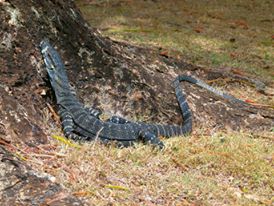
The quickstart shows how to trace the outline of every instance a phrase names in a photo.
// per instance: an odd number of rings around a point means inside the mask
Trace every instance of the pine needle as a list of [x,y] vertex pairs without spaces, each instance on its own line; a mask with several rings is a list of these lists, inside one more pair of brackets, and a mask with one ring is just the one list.
[[14,153],[15,156],[24,161],[27,161],[27,158],[26,158],[18,152]]
[[71,141],[64,137],[56,135],[52,135],[51,137],[67,145],[71,147],[75,147],[75,148],[79,149],[82,147],[78,144],[72,143]]
[[83,197],[90,196],[94,195],[94,192],[90,191],[77,191],[79,192],[75,192],[72,194],[78,197]]
[[127,188],[122,186],[116,185],[105,185],[106,188],[115,189],[113,190],[118,190],[129,191],[129,188]]

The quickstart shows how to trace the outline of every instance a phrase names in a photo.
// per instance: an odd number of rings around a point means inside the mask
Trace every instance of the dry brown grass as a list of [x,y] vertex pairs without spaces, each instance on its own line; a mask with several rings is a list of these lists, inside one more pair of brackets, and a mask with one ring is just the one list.
[[50,144],[37,150],[26,147],[17,152],[20,158],[24,160],[40,171],[45,172],[53,176],[73,193],[89,205],[271,205],[273,201],[274,172],[273,167],[273,138],[268,134],[258,136],[245,133],[215,133],[207,136],[201,131],[186,138],[182,137],[165,140],[166,148],[163,152],[154,150],[149,146],[139,144],[135,147],[120,149],[95,142],[74,146],[51,138]]

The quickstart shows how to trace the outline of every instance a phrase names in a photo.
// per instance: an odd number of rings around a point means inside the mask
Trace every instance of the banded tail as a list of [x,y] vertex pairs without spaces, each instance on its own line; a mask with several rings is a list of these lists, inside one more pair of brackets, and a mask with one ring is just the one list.
[[[181,127],[180,133],[176,132],[177,131],[179,131],[177,127],[170,127],[167,126],[166,129],[170,128],[171,132],[175,130],[175,135],[181,135],[192,132],[192,114],[188,104],[186,100],[185,93],[181,87],[180,86],[180,82],[185,81],[194,84],[211,92],[218,96],[219,96],[230,101],[233,103],[247,104],[245,102],[239,99],[238,99],[231,95],[227,94],[212,87],[207,84],[201,80],[188,75],[178,75],[172,83],[173,87],[175,88],[175,92],[177,99],[179,105],[182,113],[182,117],[184,121],[182,126]],[[170,131],[166,132],[163,134],[168,134],[167,136],[171,136],[169,134],[171,133]]]
[[206,83],[199,79],[188,75],[180,75],[176,77],[175,81],[180,81],[178,82],[184,81],[197,85],[200,87],[205,89],[225,99],[229,100],[233,103],[238,103],[245,104],[247,103],[231,95],[225,93],[212,87]]

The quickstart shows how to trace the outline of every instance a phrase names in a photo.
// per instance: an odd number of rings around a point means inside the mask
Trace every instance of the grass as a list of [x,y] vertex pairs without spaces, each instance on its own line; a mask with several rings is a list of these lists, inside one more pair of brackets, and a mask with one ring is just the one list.
[[[78,0],[76,2],[85,17],[91,25],[100,29],[104,35],[117,40],[128,42],[146,47],[161,47],[162,51],[174,57],[183,58],[184,60],[193,64],[208,68],[224,70],[230,68],[244,75],[251,76],[258,78],[269,83],[270,87],[266,89],[267,93],[274,94],[274,61],[273,14],[274,7],[269,0],[242,1],[238,0],[234,1],[203,1],[199,0],[193,1],[181,1],[177,0],[165,1],[150,1],[114,0],[110,1],[106,0],[98,1]],[[234,89],[237,84],[231,86],[227,83],[221,86],[222,80],[217,82],[212,86],[219,87],[225,87],[224,89],[233,95],[244,100],[250,100],[255,103],[263,105],[267,105],[273,108],[274,102],[273,96],[265,96],[255,91],[248,86],[244,86]]]
[[89,204],[100,205],[269,205],[273,204],[273,187],[274,183],[273,156],[274,149],[273,144],[273,139],[259,137],[245,133],[238,132],[228,134],[220,132],[211,135],[207,135],[200,131],[187,138],[176,138],[165,140],[166,149],[160,152],[148,146],[137,144],[135,148],[129,148],[119,149],[112,146],[105,146],[95,142],[82,144],[75,147],[52,138],[50,146],[54,151],[48,156],[36,151],[21,154],[27,162],[31,163],[33,167],[48,173],[53,176],[73,193]]
[[227,67],[238,68],[253,75],[260,75],[262,79],[274,80],[273,65],[274,58],[273,21],[273,13],[274,7],[270,0],[240,1],[241,0],[231,1],[227,0],[221,1],[181,1],[177,0],[165,1],[136,1],[128,0],[96,1],[78,0],[77,3],[84,15],[91,25],[100,29],[107,36],[122,41],[128,41],[134,44],[146,46],[154,46],[161,47],[174,56],[178,54],[186,60],[192,63],[212,68],[220,68]]
[[[164,140],[166,147],[164,151],[159,151],[147,145],[137,144],[133,147],[120,149],[111,145],[106,146],[96,142],[79,144],[70,142],[62,137],[62,133],[53,126],[49,132],[49,145],[41,145],[37,148],[25,145],[18,148],[11,147],[11,151],[19,158],[38,170],[51,175],[52,179],[63,184],[72,193],[80,198],[88,205],[211,205],[273,205],[273,198],[274,172],[273,167],[274,155],[273,132],[260,132],[260,134],[252,134],[248,132],[214,132],[204,129],[196,129],[192,135],[187,137],[178,137]],[[50,125],[50,112],[45,109],[45,124]]]
[[[55,139],[51,139],[51,146],[56,153],[63,156],[55,156],[45,164],[36,166],[35,160],[31,161],[33,166],[56,177],[57,181],[65,185],[69,190],[88,204],[95,205],[244,205],[272,205],[274,201],[273,196],[274,175],[273,164],[274,147],[273,142],[273,131],[257,135],[246,132],[216,132],[211,134],[195,129],[196,133],[186,138],[177,138],[165,140],[166,148],[163,152],[157,151],[148,146],[138,145],[134,148],[118,149],[114,147],[102,145],[96,142],[81,145],[81,147],[72,147]],[[76,2],[91,25],[100,29],[104,35],[120,41],[124,41],[143,46],[161,47],[171,55],[180,57],[191,63],[211,68],[218,68],[231,67],[261,78],[273,82],[273,34],[272,28],[273,20],[273,5],[268,0],[258,1],[180,1],[176,0],[166,1],[100,0],[88,1],[82,0]],[[221,85],[237,96],[250,98],[261,103],[274,102],[269,97],[261,95],[248,88],[244,89],[244,93],[238,88],[229,89],[229,85]]]
[[[166,149],[161,152],[140,144],[133,148],[118,149],[114,147],[101,145],[97,142],[75,145],[61,139],[62,133],[53,127],[49,133],[55,138],[50,138],[50,144],[42,146],[38,149],[24,146],[17,150],[11,149],[18,157],[32,165],[35,169],[51,174],[74,194],[90,205],[145,205],[149,206],[158,205],[273,205],[274,173],[273,167],[274,155],[273,132],[254,134],[250,132],[214,132],[208,134],[206,129],[195,129],[195,133],[187,138],[181,137],[165,140]],[[128,41],[133,44],[161,47],[173,56],[179,55],[191,63],[213,68],[233,67],[273,82],[273,31],[273,4],[266,0],[244,1],[237,0],[233,1],[184,1],[174,0],[166,1],[100,0],[88,1],[83,0],[77,2],[85,16],[92,25],[101,29],[104,35],[123,41]],[[246,89],[244,94],[237,88],[232,91],[240,96],[245,95],[262,103],[270,100],[265,96],[259,96],[251,90]],[[50,125],[50,114],[45,110],[45,125]]]

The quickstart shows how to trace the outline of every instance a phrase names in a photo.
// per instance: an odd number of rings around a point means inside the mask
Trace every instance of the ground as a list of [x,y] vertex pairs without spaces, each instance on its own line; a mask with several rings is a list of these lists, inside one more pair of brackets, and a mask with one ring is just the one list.
[[167,54],[174,55],[178,54],[186,60],[205,67],[216,68],[231,67],[257,75],[261,77],[274,80],[273,67],[273,33],[272,29],[273,23],[273,6],[272,2],[267,0],[247,2],[241,1],[190,1],[179,1],[175,0],[167,1],[123,1],[119,0],[109,1],[100,1],[78,0],[77,3],[87,20],[94,26],[101,29],[104,35],[110,36],[115,39],[132,42],[139,45],[146,45],[162,47]]
[[[79,197],[84,203],[93,205],[273,205],[273,116],[273,38],[271,28],[273,17],[270,1],[260,1],[244,2],[240,1],[212,3],[201,1],[129,1],[76,1],[91,25],[91,31],[89,32],[71,2],[51,1],[21,4],[20,1],[14,1],[12,6],[7,4],[0,9],[9,13],[4,19],[15,27],[15,32],[4,23],[1,46],[10,52],[0,53],[1,71],[1,120],[0,129],[1,138],[10,140],[1,142],[19,160],[67,187],[72,194]],[[43,71],[39,49],[36,47],[43,36],[48,36],[58,49],[65,61],[70,79],[77,89],[78,95],[87,104],[97,106],[105,111],[144,121],[175,123],[181,123],[179,112],[169,84],[176,74],[189,72],[216,86],[256,105],[243,107],[224,102],[215,96],[193,86],[186,85],[188,100],[195,117],[194,132],[191,136],[164,140],[167,148],[163,151],[157,151],[146,145],[139,144],[132,148],[119,149],[112,146],[104,146],[97,142],[80,144],[67,141],[63,136],[57,119],[52,118],[55,104],[51,90],[44,75],[36,77],[36,70]],[[257,91],[253,84],[231,78],[230,74],[245,76],[264,82],[267,86],[265,91]],[[100,33],[96,33],[93,27],[99,27],[103,35],[115,39],[101,38]],[[15,40],[15,36],[20,34],[25,38]],[[24,17],[24,21],[17,21],[20,15]],[[17,140],[10,137],[18,135]],[[3,59],[3,54],[9,57]],[[19,113],[13,108],[19,108]],[[57,8],[48,10],[44,8]]]

